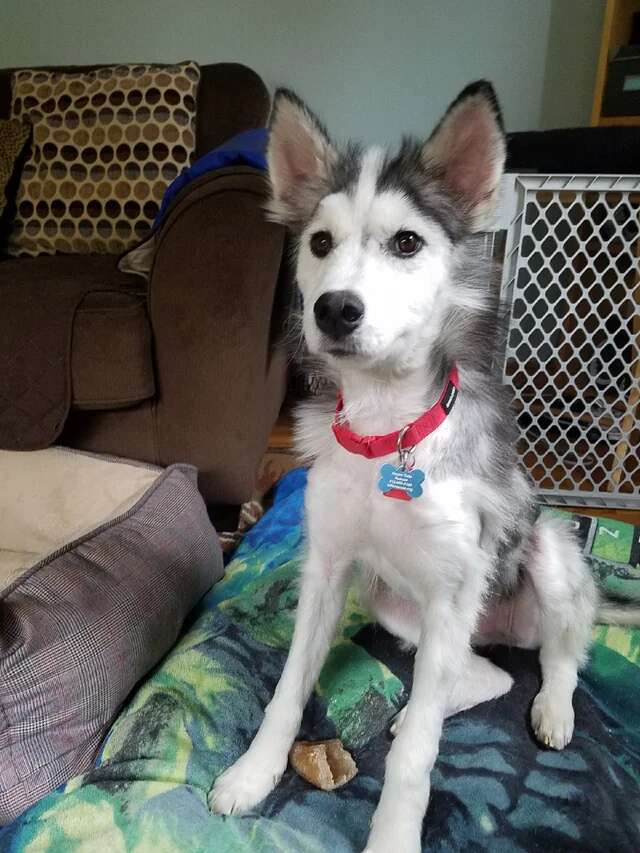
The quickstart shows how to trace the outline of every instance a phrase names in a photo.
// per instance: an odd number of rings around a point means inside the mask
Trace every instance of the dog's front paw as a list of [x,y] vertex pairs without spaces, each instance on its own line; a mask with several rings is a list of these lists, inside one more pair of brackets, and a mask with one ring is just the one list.
[[211,811],[218,814],[242,814],[252,809],[264,799],[275,787],[286,769],[287,757],[285,753],[284,760],[274,760],[273,756],[256,756],[251,749],[219,776],[208,795],[208,804]]
[[546,746],[558,750],[564,749],[570,742],[573,734],[574,724],[574,714],[571,699],[563,696],[554,696],[553,692],[541,690],[535,698],[531,711],[531,722],[533,730],[538,740]]

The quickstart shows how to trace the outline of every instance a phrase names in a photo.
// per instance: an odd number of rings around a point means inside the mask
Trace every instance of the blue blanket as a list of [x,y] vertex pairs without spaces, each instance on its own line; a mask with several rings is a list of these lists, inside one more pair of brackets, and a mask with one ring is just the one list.
[[162,222],[170,206],[178,194],[193,181],[205,174],[220,168],[238,165],[247,165],[260,170],[267,170],[266,158],[267,132],[266,128],[257,128],[240,133],[198,159],[190,166],[184,169],[181,173],[169,186],[164,194],[160,209],[153,224],[153,232],[157,229]]

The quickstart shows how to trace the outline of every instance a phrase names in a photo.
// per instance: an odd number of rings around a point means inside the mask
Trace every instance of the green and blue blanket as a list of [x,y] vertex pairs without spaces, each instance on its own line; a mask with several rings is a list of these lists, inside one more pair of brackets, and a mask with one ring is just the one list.
[[[332,793],[319,792],[289,769],[278,787],[253,813],[240,817],[211,816],[205,799],[213,779],[245,750],[257,728],[284,663],[292,631],[296,601],[296,577],[301,553],[304,471],[298,469],[281,480],[273,507],[245,538],[221,582],[202,600],[178,644],[137,690],[116,720],[93,769],[51,794],[0,833],[0,850],[10,853],[121,851],[172,853],[178,851],[347,853],[362,850],[382,782],[390,719],[405,702],[411,683],[412,657],[361,611],[355,595],[351,596],[337,637],[304,718],[300,737],[310,740],[340,736],[355,757],[360,772],[348,785]],[[576,731],[571,745],[561,753],[540,748],[530,732],[527,715],[540,681],[536,654],[499,647],[489,651],[491,658],[513,674],[517,682],[509,695],[446,721],[423,836],[424,851],[487,851],[503,853],[526,851],[611,851],[635,853],[640,849],[640,631],[598,626],[589,666],[583,674],[575,697]],[[601,557],[597,569],[604,581],[619,585],[635,576],[613,579],[615,562]],[[597,529],[589,530],[584,547],[593,551]]]

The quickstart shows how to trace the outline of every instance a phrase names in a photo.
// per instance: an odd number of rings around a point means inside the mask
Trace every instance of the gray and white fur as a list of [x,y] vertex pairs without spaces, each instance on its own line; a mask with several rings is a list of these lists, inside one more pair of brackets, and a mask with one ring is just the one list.
[[278,686],[249,751],[216,780],[208,801],[217,813],[239,813],[255,807],[278,782],[299,727],[303,709],[326,657],[355,567],[360,567],[362,592],[378,621],[403,641],[416,647],[413,692],[396,723],[381,795],[365,850],[417,852],[444,717],[508,692],[512,678],[472,650],[493,641],[540,648],[542,683],[532,707],[531,724],[539,741],[560,750],[571,740],[574,722],[572,696],[586,656],[597,604],[594,582],[569,529],[558,520],[538,515],[532,489],[516,462],[514,423],[509,396],[492,370],[499,333],[498,307],[472,239],[492,214],[504,166],[505,136],[493,88],[483,80],[464,89],[426,142],[404,141],[396,154],[350,146],[340,151],[305,104],[285,89],[276,93],[268,152],[272,196],[269,215],[288,226],[296,240],[297,279],[304,301],[302,327],[309,352],[322,362],[344,397],[343,419],[360,435],[382,435],[411,423],[438,399],[452,365],[459,367],[460,393],[448,419],[414,448],[416,463],[427,474],[423,495],[409,503],[386,498],[377,487],[379,465],[397,458],[370,459],[347,452],[332,436],[335,398],[303,404],[298,415],[297,440],[301,455],[312,461],[306,496],[307,553],[301,572],[299,603],[291,649]]

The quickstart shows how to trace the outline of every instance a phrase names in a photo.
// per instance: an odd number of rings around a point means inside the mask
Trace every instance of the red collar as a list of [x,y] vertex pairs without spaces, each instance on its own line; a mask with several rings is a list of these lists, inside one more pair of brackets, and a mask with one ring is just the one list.
[[363,436],[351,431],[346,424],[338,422],[338,415],[343,409],[343,401],[341,393],[338,397],[336,413],[332,428],[338,442],[349,452],[362,455],[368,458],[382,457],[402,449],[413,447],[434,431],[445,419],[454,405],[459,389],[459,377],[455,365],[451,370],[444,388],[436,404],[405,428],[402,440],[402,448],[397,447],[400,430],[380,436]]

